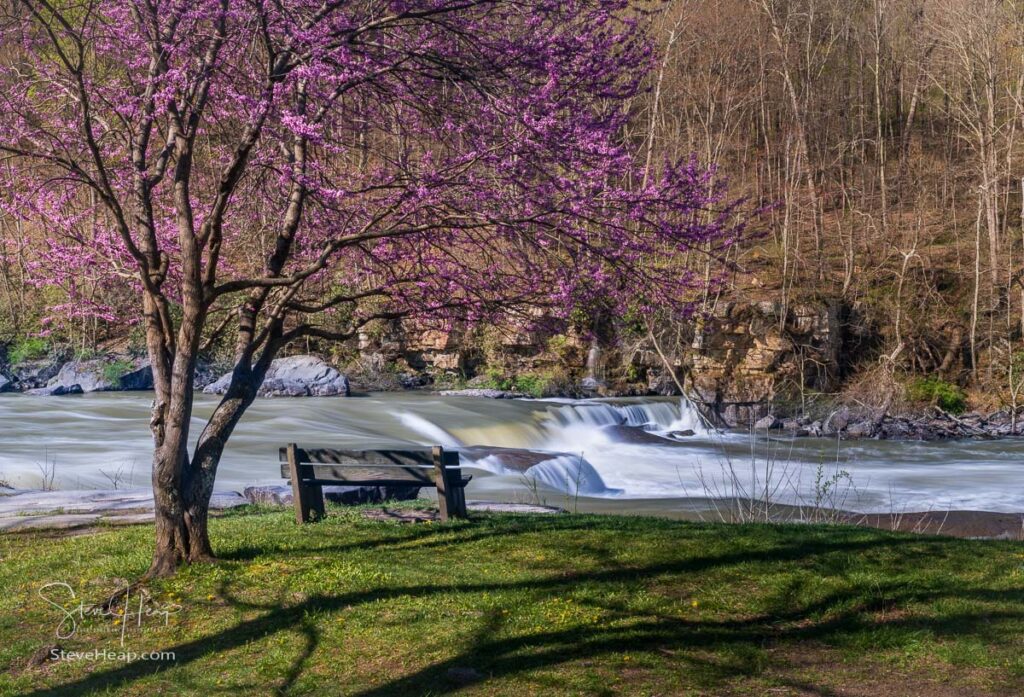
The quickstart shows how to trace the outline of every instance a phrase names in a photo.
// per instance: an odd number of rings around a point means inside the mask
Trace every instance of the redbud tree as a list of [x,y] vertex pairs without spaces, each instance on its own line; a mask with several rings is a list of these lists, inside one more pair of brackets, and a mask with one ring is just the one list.
[[[24,0],[7,4],[0,28],[0,210],[46,235],[36,270],[44,283],[61,287],[70,300],[60,310],[142,322],[156,386],[152,417],[156,542],[150,575],[168,575],[182,563],[214,558],[206,523],[220,455],[276,355],[298,339],[347,340],[373,320],[410,318],[420,322],[485,322],[512,315],[559,317],[592,303],[621,314],[685,307],[710,280],[674,262],[685,254],[720,255],[743,232],[737,211],[712,173],[692,160],[639,165],[628,138],[630,109],[640,101],[653,60],[644,29],[645,9],[619,0]],[[230,387],[190,450],[194,374],[203,337],[216,325],[233,333],[234,365]],[[75,301],[75,290],[85,278],[119,290],[108,296],[132,299],[127,308]]]

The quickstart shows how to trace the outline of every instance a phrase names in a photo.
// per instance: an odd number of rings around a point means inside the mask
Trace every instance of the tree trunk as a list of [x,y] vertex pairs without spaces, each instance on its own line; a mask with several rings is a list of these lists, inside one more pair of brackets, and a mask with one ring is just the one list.
[[156,544],[151,565],[145,576],[148,578],[172,575],[182,561],[187,558],[191,547],[187,530],[184,524],[184,508],[179,483],[185,455],[180,448],[163,446],[157,448],[154,454],[152,483],[154,495]]
[[187,448],[188,424],[191,414],[193,388],[191,377],[195,361],[179,355],[175,365],[174,388],[166,407],[155,406],[153,428],[159,442],[154,455],[153,482],[156,516],[156,545],[152,565],[146,577],[170,576],[183,563],[211,561],[215,559],[208,531],[209,508],[219,463],[227,442],[245,411],[253,402],[277,349],[266,348],[255,366],[250,366],[247,353],[236,365],[228,391],[210,418],[199,439],[193,457],[189,459]]
[[[189,479],[190,469],[188,442],[194,395],[193,384],[199,334],[202,324],[202,316],[189,315],[186,304],[186,317],[183,321],[168,381],[166,371],[154,369],[157,394],[151,423],[155,444],[152,477],[154,497],[156,541],[152,563],[146,577],[170,576],[182,562],[212,558],[206,527],[206,513],[196,517],[198,512],[190,507],[185,484]],[[154,365],[167,354],[150,351],[151,361]]]
[[184,523],[191,545],[186,560],[190,562],[209,561],[215,559],[208,533],[209,504],[214,490],[217,469],[225,446],[236,425],[255,397],[263,375],[236,369],[231,385],[201,434],[184,483],[185,503]]

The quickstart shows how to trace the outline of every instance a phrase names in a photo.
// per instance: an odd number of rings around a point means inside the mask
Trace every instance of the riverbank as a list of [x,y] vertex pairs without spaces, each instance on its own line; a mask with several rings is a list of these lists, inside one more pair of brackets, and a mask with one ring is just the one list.
[[[638,501],[632,510],[617,506],[602,506],[600,501],[590,500],[581,504],[584,512],[624,516],[638,514],[695,522],[718,522],[736,524],[753,521],[776,524],[829,524],[971,539],[1013,540],[1024,541],[1024,513],[955,510],[939,511],[907,511],[869,514],[822,508],[800,507],[779,504],[764,508],[759,502],[743,499],[695,499],[683,510],[661,510],[645,501]],[[0,533],[18,533],[30,531],[76,534],[112,526],[147,524],[153,521],[153,492],[146,488],[60,491],[19,490],[0,487]],[[292,496],[289,486],[250,486],[241,492],[219,491],[213,497],[210,507],[215,517],[252,505],[271,510],[292,508]],[[327,503],[349,507],[380,503],[385,504],[383,510],[411,505],[423,508],[435,505],[435,498],[419,498],[415,488],[400,500],[389,499],[379,487],[327,486],[324,491]],[[567,513],[565,508],[544,504],[472,500],[467,503],[470,513],[504,512]],[[427,519],[437,519],[436,511],[425,511]],[[575,509],[581,508],[577,499]]]
[[[698,398],[690,400],[706,424],[717,428],[770,433],[779,431],[793,437],[836,437],[847,440],[872,439],[918,441],[937,441],[976,438],[1000,438],[1024,435],[1024,419],[1007,408],[988,413],[972,412],[956,414],[936,406],[922,405],[892,413],[888,406],[876,409],[859,404],[849,404],[837,396],[827,400],[819,395],[812,413],[766,400],[743,408],[752,418],[742,426],[722,411],[720,404],[703,401],[704,393],[698,390]],[[435,383],[433,375],[409,373],[383,381],[365,376],[354,380],[318,356],[297,355],[275,359],[259,392],[259,397],[347,397],[365,390],[504,400],[545,398],[582,401],[584,396],[636,398],[636,392],[617,393],[606,386],[564,385],[560,391],[532,394],[512,386],[505,388],[484,385],[494,381],[486,376],[468,382],[471,386],[455,389]],[[88,359],[74,359],[59,355],[6,365],[0,354],[0,392],[17,392],[36,397],[60,397],[94,393],[152,391],[152,370],[144,359],[133,355],[115,353]],[[195,388],[207,394],[223,395],[232,375],[205,363],[196,369]],[[457,376],[450,374],[445,379],[458,382]]]
[[[85,614],[66,639],[53,636],[63,612],[39,595],[45,584],[66,583],[88,608],[146,570],[153,531],[148,524],[62,538],[33,533],[0,536],[0,695],[320,694],[332,684],[345,694],[373,696],[455,692],[468,695],[685,694],[703,695],[798,694],[977,696],[1018,695],[1024,687],[1024,598],[1019,573],[1024,544],[928,538],[846,527],[699,524],[636,517],[481,515],[466,523],[404,523],[367,519],[361,511],[332,508],[324,523],[296,527],[289,512],[242,508],[211,521],[211,536],[221,562],[193,567],[134,591],[129,622],[116,615]],[[65,586],[44,589],[61,607],[70,602]],[[117,660],[126,652],[135,652],[135,661]]]

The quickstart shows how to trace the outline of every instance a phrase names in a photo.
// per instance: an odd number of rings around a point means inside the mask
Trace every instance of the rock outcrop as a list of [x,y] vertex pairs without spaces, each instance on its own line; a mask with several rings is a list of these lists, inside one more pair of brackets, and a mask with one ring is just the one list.
[[443,396],[470,397],[497,399],[514,399],[527,397],[528,395],[512,391],[487,388],[469,388],[458,390],[443,390],[438,393]]
[[50,394],[72,394],[77,386],[81,392],[149,390],[153,389],[153,376],[151,367],[144,361],[135,361],[131,363],[121,363],[107,359],[93,359],[67,362],[60,369],[56,376],[49,381],[44,389],[32,392],[38,395],[48,390]]
[[[677,381],[685,377],[698,403],[724,427],[747,427],[773,412],[784,418],[794,412],[801,390],[831,391],[839,384],[842,341],[840,303],[821,302],[795,303],[785,309],[777,302],[725,302],[703,323],[680,327],[679,336],[692,343],[682,356],[669,356],[671,371],[658,351],[646,342],[603,334],[601,340],[569,329],[558,335],[533,330],[503,331],[491,335],[480,331],[423,329],[398,321],[379,334],[361,336],[358,347],[363,357],[426,376],[438,386],[481,374],[505,376],[544,375],[556,395],[604,396],[678,393]],[[484,392],[442,391],[444,395],[505,396],[500,390]],[[466,387],[492,388],[469,381]],[[402,384],[422,384],[409,379]]]
[[83,394],[84,391],[80,384],[74,384],[70,385],[56,385],[32,389],[25,391],[25,394],[36,396],[45,396],[43,397],[74,395]]
[[[347,377],[321,359],[314,356],[302,355],[277,359],[272,362],[265,379],[257,394],[261,397],[338,396],[350,396],[350,386]],[[232,379],[229,372],[202,390],[208,394],[225,394]]]
[[724,425],[735,427],[754,423],[767,415],[773,404],[795,400],[802,390],[829,391],[837,385],[841,342],[838,309],[830,304],[796,304],[784,310],[778,302],[761,302],[752,304],[724,303],[696,334],[693,345],[692,384],[697,397]]
[[97,359],[64,361],[57,359],[26,362],[12,367],[15,379],[10,385],[11,389],[19,389],[27,394],[39,396],[57,396],[106,391],[137,391],[153,389],[153,374],[148,362],[138,359],[109,357]]
[[11,366],[9,374],[13,381],[12,389],[26,391],[45,387],[58,374],[65,362],[62,358],[58,357],[25,361]]

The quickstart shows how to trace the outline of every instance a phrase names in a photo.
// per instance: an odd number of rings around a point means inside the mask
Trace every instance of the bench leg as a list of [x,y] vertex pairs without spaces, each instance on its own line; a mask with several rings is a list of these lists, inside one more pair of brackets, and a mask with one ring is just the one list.
[[309,504],[309,521],[321,521],[325,516],[325,499],[322,486],[319,484],[303,484]]
[[437,492],[440,520],[447,523],[454,508],[453,491],[453,487],[451,486],[443,460],[443,448],[440,446],[433,446],[432,451],[434,470],[434,475],[435,485]]
[[316,520],[322,520],[325,514],[323,490],[321,485],[307,483],[301,480],[295,444],[288,444],[287,453],[292,490],[297,523],[302,524]]
[[454,488],[455,499],[454,516],[460,518],[464,519],[468,517],[465,495],[465,487],[459,486]]
[[293,482],[293,496],[296,514],[296,521],[300,524],[322,520],[325,515],[324,495],[321,485],[304,483],[300,481],[297,488]]

